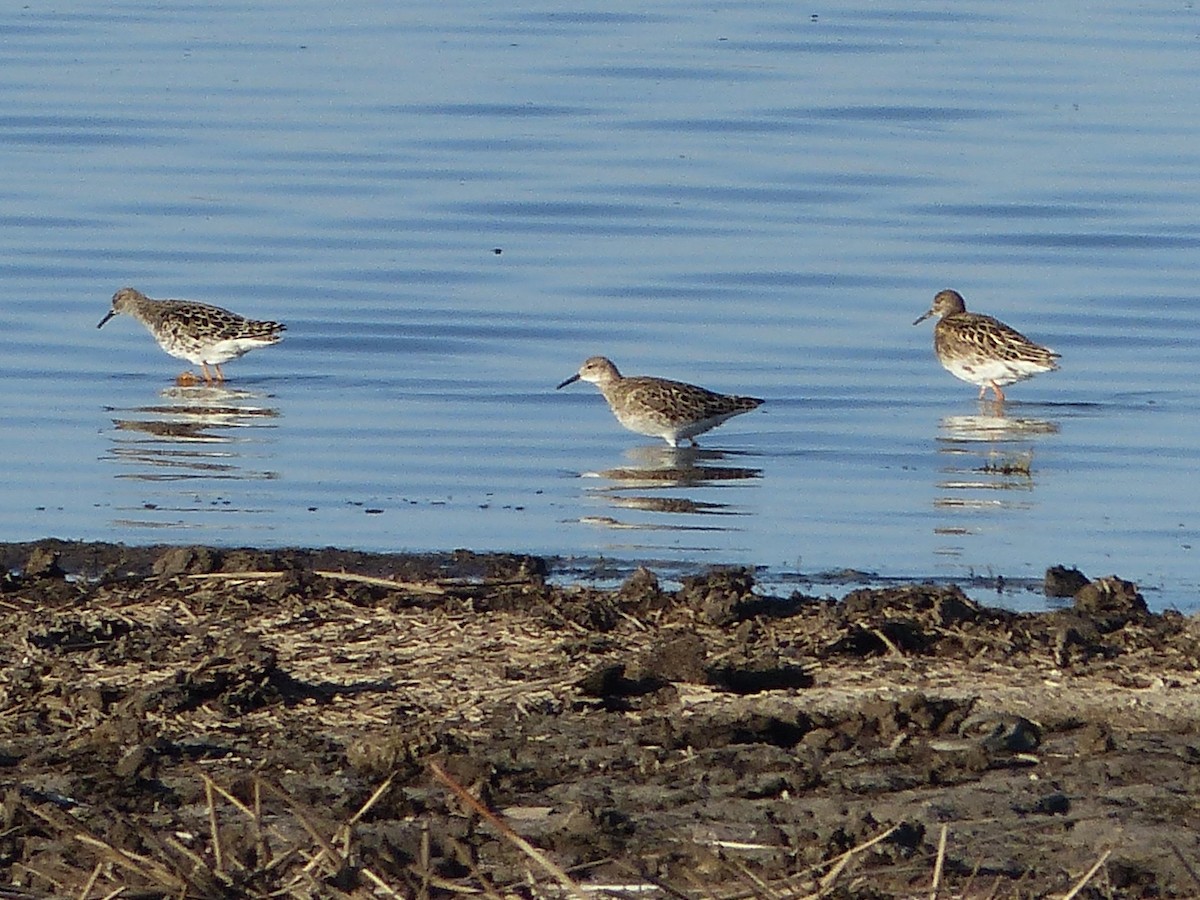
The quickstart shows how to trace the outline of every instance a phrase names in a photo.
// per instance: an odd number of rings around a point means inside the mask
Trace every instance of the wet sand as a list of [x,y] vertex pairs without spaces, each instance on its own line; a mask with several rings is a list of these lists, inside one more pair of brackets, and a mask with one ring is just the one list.
[[746,570],[717,570],[666,591],[643,569],[615,591],[549,585],[543,560],[517,555],[374,555],[337,551],[267,551],[48,542],[0,545],[3,648],[0,760],[5,782],[0,878],[15,896],[358,896],[596,896],[598,886],[636,896],[757,897],[1045,897],[1165,897],[1200,896],[1200,626],[1194,617],[1148,613],[1134,585],[1107,577],[1084,587],[1069,610],[1025,615],[981,607],[954,588],[924,586],[854,591],[842,600],[763,596]]

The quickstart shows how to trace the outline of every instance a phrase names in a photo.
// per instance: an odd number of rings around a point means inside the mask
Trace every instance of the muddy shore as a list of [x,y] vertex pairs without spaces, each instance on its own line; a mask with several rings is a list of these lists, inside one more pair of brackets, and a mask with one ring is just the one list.
[[642,569],[614,591],[554,586],[539,558],[468,553],[413,556],[43,542],[1,545],[0,777],[3,781],[0,896],[108,897],[585,896],[826,897],[1200,897],[1200,621],[1174,613],[1150,614],[1135,586],[1111,576],[1083,585],[1068,610],[1024,615],[980,606],[954,588],[926,586],[854,591],[841,600],[763,596],[746,570],[715,570],[671,591]]

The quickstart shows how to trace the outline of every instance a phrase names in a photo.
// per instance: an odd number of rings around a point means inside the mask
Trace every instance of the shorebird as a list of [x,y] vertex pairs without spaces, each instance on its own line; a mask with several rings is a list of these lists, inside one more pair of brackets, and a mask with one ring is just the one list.
[[696,436],[716,427],[731,417],[753,410],[762,404],[763,400],[757,398],[719,394],[698,386],[662,378],[645,376],[623,377],[615,365],[605,357],[597,356],[586,360],[578,372],[558,385],[557,390],[582,379],[595,385],[603,395],[615,417],[625,428],[640,434],[662,438],[672,447],[677,447],[680,441],[686,439],[696,446]]
[[1006,401],[1002,387],[1030,378],[1037,374],[1058,369],[1059,354],[1031,341],[1019,332],[991,316],[967,312],[962,296],[955,290],[941,290],[934,298],[931,308],[912,324],[917,325],[932,316],[939,316],[934,333],[934,346],[937,357],[944,368],[959,379],[980,386],[979,399],[983,399],[988,388],[992,389],[998,403]]
[[205,383],[224,382],[220,364],[243,355],[252,349],[277,343],[286,326],[276,322],[251,320],[219,307],[192,301],[151,299],[135,289],[126,287],[116,292],[112,299],[112,308],[96,326],[101,327],[117,314],[128,314],[143,324],[150,332],[161,348],[169,354],[201,366]]

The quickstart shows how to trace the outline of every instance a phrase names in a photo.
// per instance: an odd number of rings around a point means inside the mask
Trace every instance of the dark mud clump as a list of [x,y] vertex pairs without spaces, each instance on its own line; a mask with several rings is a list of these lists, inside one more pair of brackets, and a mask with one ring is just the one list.
[[881,898],[938,896],[1039,897],[1193,897],[1200,895],[1198,664],[1200,629],[1192,618],[1148,612],[1135,586],[1112,577],[1079,585],[1072,609],[1026,616],[982,607],[954,588],[923,586],[855,591],[841,601],[761,596],[749,570],[719,570],[667,591],[644,569],[615,591],[554,586],[541,559],[516,555],[379,556],[339,551],[274,551],[43,543],[1,546],[0,644],[0,878],[16,896],[138,897],[545,896],[610,890],[640,896]]

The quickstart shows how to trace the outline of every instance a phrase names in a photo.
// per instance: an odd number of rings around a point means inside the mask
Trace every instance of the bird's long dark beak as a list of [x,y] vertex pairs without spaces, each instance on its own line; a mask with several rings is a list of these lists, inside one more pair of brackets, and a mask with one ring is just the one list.
[[96,328],[101,328],[105,324],[112,318],[117,314],[116,310],[110,310],[98,324]]
[[578,373],[565,380],[556,387],[556,390],[562,388],[579,380],[580,380],[580,376]]
[[917,325],[924,321],[928,318],[933,314],[933,309],[930,309],[914,321],[912,325]]

